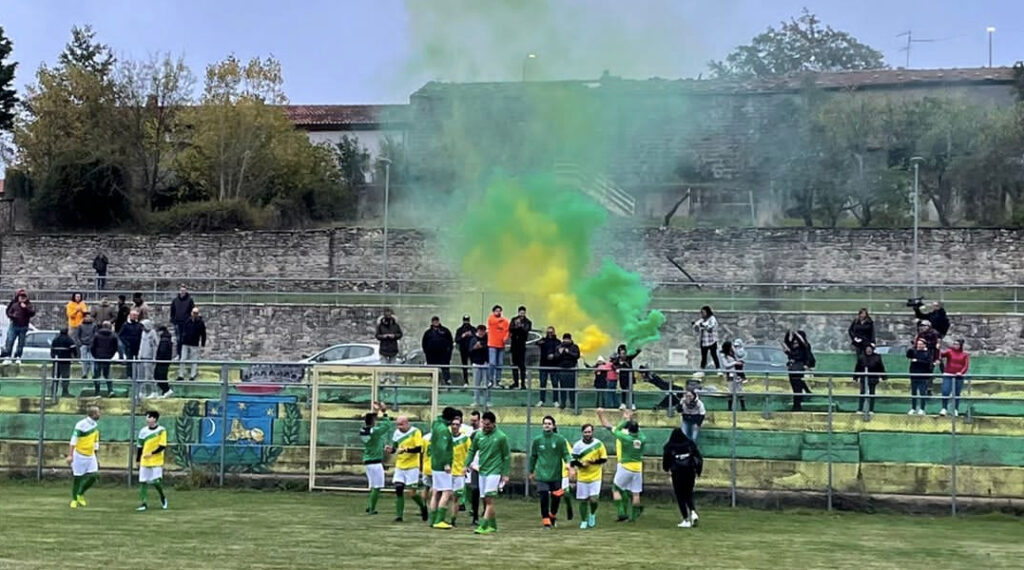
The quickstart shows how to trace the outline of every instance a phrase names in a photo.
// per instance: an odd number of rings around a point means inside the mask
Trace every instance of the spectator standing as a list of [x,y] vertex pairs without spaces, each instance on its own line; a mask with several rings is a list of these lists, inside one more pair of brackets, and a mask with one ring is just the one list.
[[694,490],[696,478],[702,474],[703,460],[698,447],[694,441],[686,435],[682,429],[674,428],[668,441],[663,448],[663,470],[670,472],[674,491],[678,506],[683,519],[677,527],[686,528],[695,527],[699,518],[695,509]]
[[6,314],[10,322],[4,352],[5,358],[3,364],[10,364],[10,359],[15,342],[17,342],[17,349],[14,355],[15,363],[20,364],[26,339],[26,335],[31,325],[31,320],[35,314],[35,310],[29,298],[27,291],[23,288],[17,290],[14,297],[7,307]]
[[911,382],[911,407],[907,415],[925,415],[926,411],[927,388],[933,374],[935,361],[931,350],[929,350],[924,339],[919,337],[915,341],[915,346],[907,351],[906,355],[910,363],[909,369]]
[[731,341],[725,341],[722,346],[722,360],[726,373],[726,379],[728,386],[730,397],[728,401],[728,408],[731,412],[733,408],[733,400],[737,399],[742,411],[746,411],[745,404],[745,400],[742,394],[745,378],[740,377],[737,368],[742,369],[743,363],[737,356]]
[[499,304],[492,307],[492,312],[488,319],[487,325],[488,339],[489,379],[489,387],[500,387],[501,368],[504,364],[504,352],[506,343],[509,339],[509,321],[502,314],[502,308]]
[[931,305],[931,310],[927,313],[921,312],[922,303],[919,302],[914,305],[915,318],[922,320],[927,320],[932,328],[934,329],[940,338],[944,338],[948,333],[951,327],[951,322],[941,302],[937,301],[933,301]]
[[545,406],[548,381],[551,380],[552,390],[552,402],[555,407],[559,405],[558,376],[553,368],[556,367],[557,350],[561,343],[557,336],[555,327],[548,326],[546,330],[546,334],[539,344],[540,355],[539,392],[539,400],[535,407]]
[[147,320],[150,316],[150,307],[145,301],[142,294],[138,292],[133,294],[132,301],[134,305],[130,308],[138,313],[138,321]]
[[421,345],[427,365],[439,366],[441,380],[446,386],[451,384],[451,374],[450,367],[454,344],[454,340],[451,331],[442,325],[439,316],[433,316],[429,327],[423,334]]
[[129,314],[128,321],[122,326],[118,336],[120,343],[124,348],[125,370],[125,378],[130,379],[134,382],[139,380],[139,369],[134,361],[138,358],[144,328],[139,320],[139,315],[133,308]]
[[941,352],[941,359],[944,364],[942,388],[942,408],[939,415],[946,416],[949,408],[948,401],[951,394],[953,395],[953,407],[952,412],[954,416],[958,415],[958,405],[965,378],[969,371],[970,359],[969,354],[964,350],[964,339],[957,339],[951,347]]
[[789,379],[793,393],[793,411],[801,411],[803,402],[805,398],[802,394],[808,394],[812,393],[804,378],[804,371],[813,369],[817,363],[805,332],[801,330],[787,330],[783,340],[783,346],[788,359],[787,366],[789,373]]
[[139,379],[142,384],[139,388],[138,397],[156,398],[159,394],[154,383],[155,379],[155,362],[159,341],[159,336],[151,319],[142,321],[143,333],[140,344],[139,355],[141,374]]
[[848,335],[855,351],[858,356],[862,354],[867,346],[875,344],[875,329],[873,321],[869,315],[867,308],[861,308],[848,329]]
[[884,363],[880,355],[876,353],[874,344],[869,344],[864,347],[864,352],[858,355],[855,376],[860,386],[860,396],[858,404],[858,413],[868,413],[870,417],[874,413],[876,388],[879,382],[884,379],[885,370]]
[[532,327],[532,322],[526,315],[526,306],[519,306],[517,316],[512,319],[509,326],[511,359],[513,366],[512,374],[513,378],[512,388],[525,389],[527,385],[526,376],[526,346]]
[[92,341],[97,330],[97,326],[91,314],[86,314],[83,318],[81,325],[71,334],[71,338],[75,341],[78,351],[81,364],[82,374],[82,379],[88,379],[93,370],[93,358],[91,352]]
[[490,391],[487,379],[488,354],[487,339],[487,328],[483,325],[478,325],[476,333],[470,343],[470,357],[473,369],[474,406],[490,406]]
[[684,434],[691,440],[696,443],[699,435],[700,429],[706,416],[706,410],[705,406],[694,389],[687,389],[682,400],[677,406],[677,411],[682,415],[682,424],[681,428]]
[[174,328],[177,346],[176,353],[180,357],[181,349],[181,345],[182,331],[185,324],[190,318],[192,309],[195,307],[195,303],[188,290],[184,285],[180,285],[178,293],[170,304],[169,319]]
[[83,321],[84,317],[89,314],[89,309],[83,299],[82,293],[78,292],[72,294],[70,301],[66,304],[67,327],[69,332],[72,336]]
[[938,361],[940,358],[940,348],[941,336],[936,329],[932,326],[931,321],[922,318],[918,323],[918,331],[913,343],[915,346],[918,339],[924,340],[927,348],[933,355],[933,361]]
[[95,360],[94,386],[95,396],[101,396],[99,378],[105,379],[107,384],[107,396],[113,396],[113,385],[110,379],[111,359],[117,354],[119,341],[112,330],[111,323],[104,321],[96,332],[92,342],[91,351],[92,355]]
[[622,396],[621,400],[620,409],[624,410],[628,407],[635,411],[636,408],[632,388],[634,379],[633,374],[633,363],[636,357],[640,354],[641,350],[637,349],[632,355],[628,354],[627,347],[625,344],[620,344],[617,348],[616,354],[611,361],[614,368],[615,368]]
[[619,375],[614,363],[615,356],[610,356],[608,362],[608,371],[606,377],[606,382],[605,403],[607,408],[616,408],[620,406],[621,402],[618,390],[618,385]]
[[[125,295],[118,295],[118,300],[116,317],[113,323],[113,329],[115,336],[119,334],[123,326],[128,320],[129,314],[131,311],[131,305],[127,303]],[[117,352],[120,358],[124,358],[125,354],[125,349],[123,343],[118,342]]]
[[[394,317],[391,309],[387,307],[383,310],[382,316],[378,319],[375,336],[379,343],[379,351],[383,364],[388,365],[392,365],[396,363],[399,352],[399,341],[403,335],[401,327]],[[387,374],[382,381],[386,382],[396,383],[398,378],[393,374]]]
[[97,290],[104,290],[106,286],[106,276],[109,263],[107,257],[103,252],[99,252],[94,259],[92,263],[92,266],[96,273],[96,286]]
[[69,336],[67,328],[61,328],[57,336],[51,341],[50,352],[50,358],[54,360],[53,369],[53,382],[50,395],[56,396],[59,382],[62,397],[70,396],[69,387],[72,361],[77,358],[77,347],[75,341]]
[[470,364],[469,351],[473,336],[475,336],[476,327],[471,324],[471,317],[465,314],[462,319],[462,323],[455,333],[455,341],[459,350],[464,385],[469,386],[472,382],[469,373],[468,365]]
[[156,351],[156,364],[154,370],[154,378],[160,391],[159,398],[166,398],[172,395],[173,391],[167,381],[171,362],[174,357],[174,349],[172,335],[168,328],[164,326],[160,326],[157,330],[159,339]]
[[[118,309],[110,304],[108,297],[101,297],[99,305],[93,305],[92,312],[93,320],[96,327],[99,327],[102,322],[109,322],[113,323],[117,321],[118,315]],[[125,313],[126,319],[127,317],[127,313]]]
[[700,309],[700,318],[692,322],[691,326],[698,337],[698,341],[701,357],[700,367],[703,369],[707,367],[708,358],[709,354],[713,360],[716,370],[721,368],[718,355],[718,338],[717,333],[718,323],[710,306],[705,306]]
[[611,363],[606,361],[603,356],[598,356],[594,370],[594,388],[596,392],[595,404],[595,408],[601,408],[608,407],[607,387],[607,381],[608,373],[613,370]]
[[559,370],[559,387],[561,393],[560,404],[560,409],[575,409],[576,401],[576,371],[581,354],[579,346],[574,343],[570,333],[563,333],[562,341],[556,352]]
[[198,308],[194,307],[191,312],[191,316],[184,326],[182,336],[182,350],[179,362],[178,381],[182,381],[185,376],[186,368],[190,361],[191,371],[188,377],[188,381],[195,381],[198,375],[198,361],[200,357],[200,347],[205,347],[207,340],[207,328]]

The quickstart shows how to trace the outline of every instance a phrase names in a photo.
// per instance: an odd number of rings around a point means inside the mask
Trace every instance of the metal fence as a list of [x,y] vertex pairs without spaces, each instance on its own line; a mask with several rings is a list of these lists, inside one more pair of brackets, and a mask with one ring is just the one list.
[[[1023,499],[1020,452],[999,453],[997,438],[1020,448],[1024,399],[1016,383],[1024,377],[967,377],[960,399],[960,415],[935,416],[941,395],[926,396],[933,413],[926,417],[910,416],[894,406],[907,404],[910,393],[894,394],[908,382],[906,376],[890,375],[878,394],[864,396],[849,387],[850,373],[805,373],[815,390],[801,403],[810,413],[792,413],[789,409],[793,396],[784,376],[749,375],[742,393],[730,393],[724,378],[712,373],[700,378],[693,369],[645,370],[662,380],[656,385],[635,370],[635,382],[619,392],[626,407],[637,407],[642,428],[650,436],[646,455],[657,458],[668,430],[682,423],[675,400],[687,387],[696,389],[708,410],[698,441],[710,463],[701,486],[726,492],[732,505],[742,504],[744,493],[802,493],[821,498],[821,507],[832,510],[837,498],[866,499],[883,493],[948,498],[951,515],[956,515],[964,495]],[[0,379],[0,402],[12,397],[0,412],[8,469],[34,471],[37,478],[60,471],[55,460],[68,450],[65,438],[88,404],[98,401],[106,416],[101,453],[103,469],[118,472],[130,486],[136,469],[133,441],[148,409],[163,410],[162,423],[174,429],[170,455],[180,474],[221,486],[229,476],[308,477],[310,465],[302,454],[312,420],[323,426],[318,445],[338,451],[326,464],[342,465],[332,476],[358,480],[361,472],[358,432],[362,413],[369,409],[367,379],[355,377],[340,378],[322,388],[325,402],[334,402],[338,408],[328,416],[309,418],[308,365],[300,363],[201,362],[201,381],[170,381],[176,400],[137,398],[142,385],[125,379],[111,380],[118,397],[95,400],[88,396],[62,398],[48,362],[36,368],[26,362],[20,373]],[[584,422],[596,423],[594,408],[612,393],[593,387],[594,370],[528,369],[525,389],[489,389],[474,408],[472,385],[461,382],[462,366],[452,366],[453,385],[443,385],[437,403],[467,410],[493,406],[517,453],[526,453],[550,407],[537,407],[543,395],[538,380],[542,372],[557,373],[565,410],[555,412],[569,441],[576,439],[572,429]],[[405,382],[399,366],[395,366],[397,383],[381,386],[380,398],[398,413],[408,413],[421,423],[431,387]],[[906,447],[875,457],[863,455],[857,442],[868,435]],[[756,448],[770,435],[778,441],[777,457],[768,457]],[[524,460],[512,475],[526,494],[531,493]],[[782,466],[777,478],[752,476],[772,462]],[[878,415],[858,411],[861,399],[874,400]],[[891,480],[865,481],[868,472],[893,475]],[[74,379],[72,388],[84,391],[93,380]],[[263,381],[252,370],[279,367]],[[34,438],[25,438],[27,425],[39,426]],[[985,491],[985,470],[992,470],[992,487]],[[617,400],[605,400],[604,405],[614,411]],[[503,381],[509,383],[511,368],[504,369]],[[909,442],[921,435],[928,445]],[[572,377],[572,387],[560,384]],[[970,473],[965,485],[961,471]],[[657,487],[657,472],[650,475]]]

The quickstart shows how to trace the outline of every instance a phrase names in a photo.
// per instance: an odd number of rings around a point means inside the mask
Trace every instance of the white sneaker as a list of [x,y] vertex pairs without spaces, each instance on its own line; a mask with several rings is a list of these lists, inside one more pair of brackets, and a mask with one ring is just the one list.
[[686,519],[677,525],[678,528],[690,528],[693,526],[692,525],[689,519]]
[[691,510],[691,514],[690,519],[692,526],[696,526],[697,521],[699,520],[699,516],[695,510]]
[[908,415],[914,415],[917,413],[916,410],[917,409],[912,408],[908,411]]
[[161,399],[165,399],[171,397],[174,393],[172,389],[170,389],[165,393],[159,396]]
[[636,409],[637,411],[637,407],[634,403],[631,407],[631,410],[635,411]]
[[952,413],[953,416],[956,417],[959,415],[957,410],[955,408]]
[[918,410],[917,411],[917,415],[922,416],[926,415],[926,413],[924,409],[920,409]]
[[11,364],[11,360],[9,358],[5,358],[2,363],[2,365],[9,365]]
[[16,366],[17,365],[20,366],[21,364],[21,358],[16,358],[14,362]]
[[544,406],[544,402],[540,402],[539,400],[535,406],[535,407],[540,408]]
[[942,408],[939,413],[940,416],[946,416],[947,414],[947,410],[946,408]]
[[626,405],[625,403],[621,403],[619,407],[620,410],[624,410],[626,409]]

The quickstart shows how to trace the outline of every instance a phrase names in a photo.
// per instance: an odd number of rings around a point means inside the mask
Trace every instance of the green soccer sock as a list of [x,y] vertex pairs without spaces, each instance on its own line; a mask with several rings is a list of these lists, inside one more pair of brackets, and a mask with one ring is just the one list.
[[84,496],[87,490],[92,487],[94,483],[98,480],[98,476],[94,473],[86,475],[80,487],[79,495]]
[[77,499],[80,493],[80,490],[83,477],[81,476],[74,476],[72,486],[72,499]]
[[405,497],[404,493],[398,493],[396,499],[395,507],[396,511],[396,517],[402,518],[404,514]]
[[431,525],[435,524],[436,521],[437,523],[437,516],[440,512],[438,510],[428,511],[428,524]]
[[139,496],[141,504],[146,505],[148,498],[148,483],[140,483]]
[[626,517],[626,501],[625,497],[621,497],[618,499],[614,500],[616,506],[618,517],[622,518]]
[[421,508],[421,509],[426,507],[426,505],[423,499],[418,493],[414,493],[412,496],[413,501],[417,504],[417,506]]
[[627,517],[632,518],[632,493],[628,491],[623,490],[621,492],[623,507],[624,512]]
[[643,511],[643,507],[640,505],[632,505],[632,511],[630,517],[630,521],[635,521],[639,518]]
[[596,501],[587,501],[590,510],[590,514],[595,515],[598,509],[599,502],[595,500]]
[[451,509],[451,515],[450,524],[455,525],[457,517],[459,510],[457,506],[456,506]]
[[580,510],[580,517],[581,521],[585,521],[588,516],[588,507],[589,503],[586,501],[581,501],[579,506]]
[[375,488],[371,489],[369,499],[369,508],[370,512],[376,512],[377,505],[381,494],[381,489]]
[[162,504],[166,499],[161,479],[157,479],[150,482],[159,494]]
[[439,508],[435,513],[435,524],[438,523],[445,522],[448,513],[448,509],[446,508]]

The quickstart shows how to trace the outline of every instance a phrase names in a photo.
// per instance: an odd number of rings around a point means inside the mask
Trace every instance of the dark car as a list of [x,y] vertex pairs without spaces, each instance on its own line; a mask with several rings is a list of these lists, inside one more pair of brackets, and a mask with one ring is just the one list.
[[787,364],[788,358],[785,352],[779,347],[767,345],[748,345],[744,347],[746,353],[743,359],[744,363],[744,374],[762,374],[767,373],[771,374],[787,372]]

